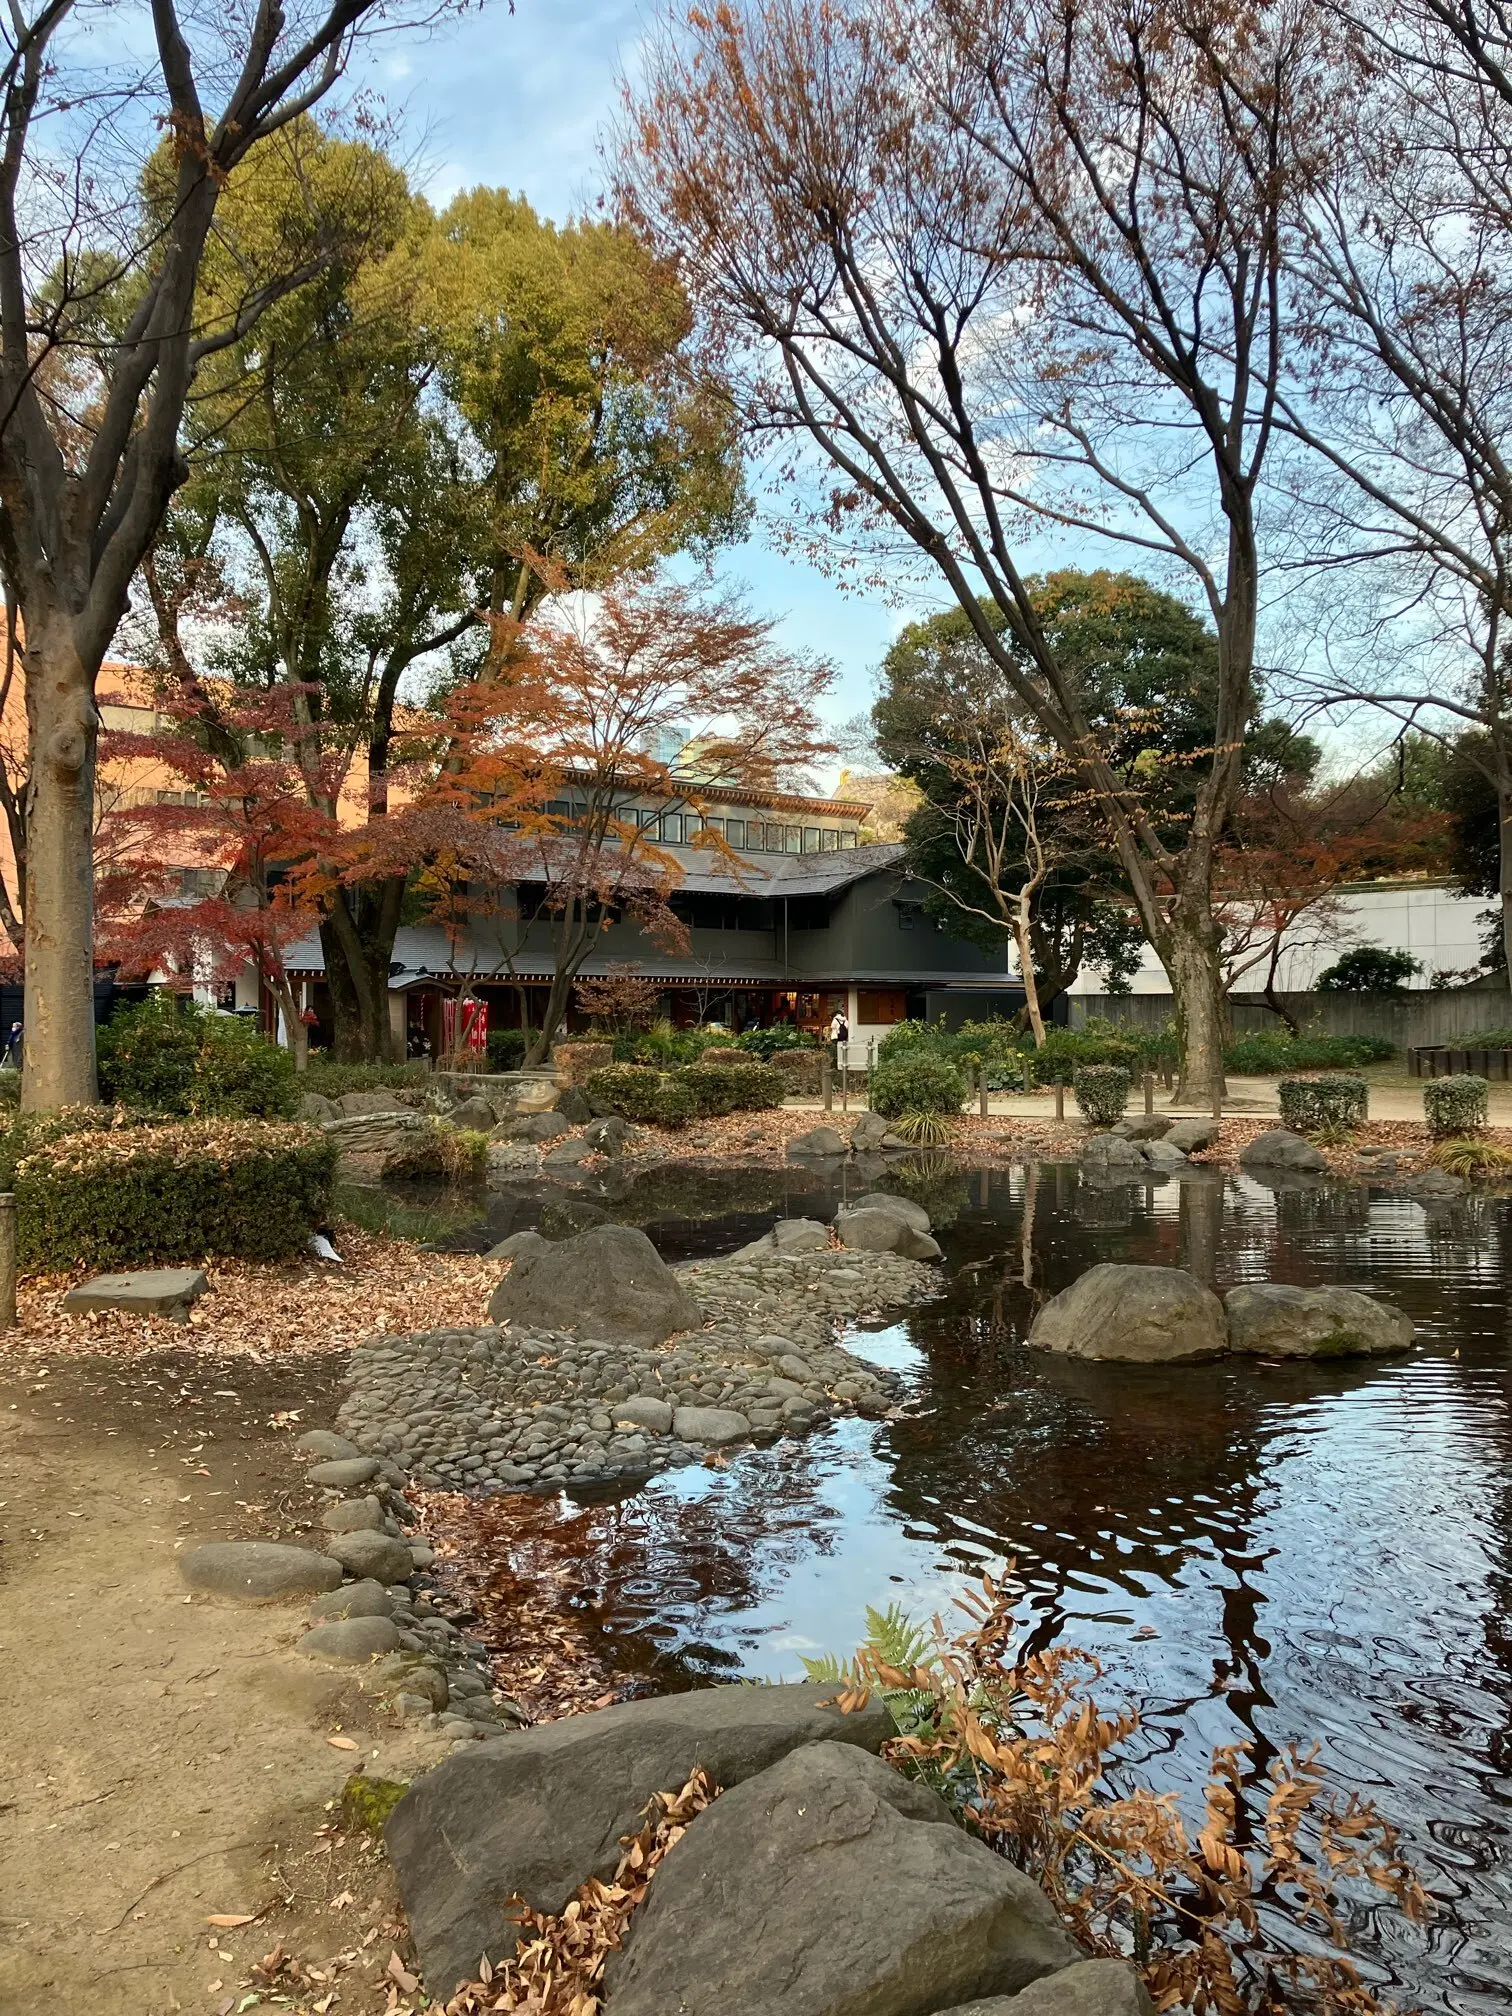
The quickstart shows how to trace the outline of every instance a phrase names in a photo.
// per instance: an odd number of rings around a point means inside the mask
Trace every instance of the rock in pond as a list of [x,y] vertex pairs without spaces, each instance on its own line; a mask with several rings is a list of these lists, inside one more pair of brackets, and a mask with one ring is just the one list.
[[332,1556],[288,1544],[260,1541],[205,1543],[179,1558],[180,1573],[191,1588],[249,1603],[263,1603],[289,1600],[335,1590],[341,1581],[341,1565]]
[[883,1116],[866,1110],[858,1116],[851,1129],[850,1144],[855,1153],[866,1153],[880,1150],[891,1131],[890,1124]]
[[1267,1283],[1238,1285],[1224,1297],[1232,1351],[1272,1357],[1325,1357],[1390,1354],[1411,1348],[1415,1328],[1404,1312],[1358,1291],[1330,1286],[1309,1288]]
[[490,1299],[490,1320],[528,1328],[573,1330],[610,1341],[655,1345],[702,1322],[698,1306],[643,1232],[629,1226],[603,1225],[519,1256]]
[[566,1119],[554,1112],[534,1112],[520,1114],[499,1124],[493,1131],[492,1138],[498,1141],[518,1143],[549,1143],[570,1134],[570,1126]]
[[672,1430],[680,1441],[718,1446],[750,1437],[751,1421],[738,1411],[716,1407],[682,1406],[675,1410],[672,1420]]
[[1240,1167],[1265,1169],[1269,1168],[1290,1170],[1308,1173],[1323,1173],[1329,1165],[1320,1150],[1291,1130],[1279,1127],[1267,1130],[1256,1136],[1239,1152]]
[[1166,1138],[1150,1138],[1137,1141],[1142,1159],[1148,1167],[1167,1170],[1187,1166],[1187,1156],[1180,1148]]
[[1027,1338],[1032,1346],[1075,1357],[1136,1363],[1194,1362],[1223,1355],[1228,1341],[1224,1309],[1218,1297],[1184,1270],[1106,1262],[1092,1268],[1043,1307]]
[[798,1135],[788,1141],[785,1156],[790,1160],[820,1159],[846,1156],[850,1151],[849,1143],[831,1126],[821,1125]]
[[1211,1119],[1194,1117],[1173,1121],[1161,1138],[1188,1155],[1209,1148],[1219,1136],[1220,1122]]
[[611,1222],[609,1212],[602,1207],[581,1198],[551,1198],[542,1207],[539,1222],[539,1232],[547,1241],[560,1241],[597,1226]]
[[409,1545],[402,1540],[378,1531],[349,1531],[333,1535],[328,1542],[328,1552],[347,1572],[360,1579],[372,1579],[386,1585],[407,1581],[414,1571]]
[[1012,1993],[1081,1957],[1037,1883],[959,1828],[939,1796],[861,1749],[824,1742],[786,1757],[725,1793],[697,1817],[656,1874],[622,1951],[609,1959],[607,2004],[614,2016],[915,2016],[982,1993]]
[[1079,1160],[1089,1169],[1097,1173],[1113,1171],[1136,1173],[1146,1166],[1138,1145],[1123,1137],[1107,1132],[1093,1133],[1083,1141],[1079,1150]]
[[294,1649],[306,1657],[321,1657],[344,1662],[365,1663],[372,1658],[400,1650],[400,1631],[390,1618],[378,1615],[361,1615],[321,1622],[303,1635]]
[[140,1315],[162,1315],[186,1323],[193,1303],[209,1289],[206,1273],[197,1268],[143,1270],[95,1277],[71,1288],[64,1297],[64,1310],[84,1312],[117,1309]]
[[533,1230],[522,1230],[507,1237],[488,1250],[484,1257],[487,1261],[498,1262],[509,1261],[512,1266],[521,1255],[545,1250],[550,1243],[540,1232]]
[[773,1250],[784,1256],[826,1250],[830,1243],[829,1229],[817,1221],[804,1218],[778,1220],[773,1226],[771,1235]]
[[937,2016],[1155,2016],[1154,2006],[1136,1970],[1125,1962],[1112,1959],[1084,1960],[1037,1980],[1014,1997],[992,1996],[939,2012]]
[[876,1697],[848,1716],[834,1707],[834,1688],[814,1683],[766,1687],[721,1687],[619,1705],[547,1723],[457,1753],[417,1780],[388,1821],[384,1835],[432,1999],[444,1999],[461,1980],[474,1978],[482,1955],[495,1962],[514,1950],[517,1935],[503,1908],[516,1892],[537,1911],[556,1913],[589,1877],[608,1878],[618,1862],[620,1837],[640,1826],[643,1807],[657,1791],[680,1788],[699,1765],[722,1787],[736,1786],[801,1746],[822,1743],[854,1744],[874,1753],[893,1732],[891,1717]]
[[932,1230],[930,1215],[923,1206],[906,1197],[885,1192],[869,1192],[855,1199],[849,1208],[860,1210],[880,1210],[889,1211],[901,1217],[918,1232],[927,1234]]
[[905,1217],[891,1209],[867,1207],[839,1210],[834,1219],[835,1231],[842,1245],[853,1250],[872,1252],[896,1252],[905,1258],[921,1261],[939,1258],[941,1249],[928,1232],[919,1230]]

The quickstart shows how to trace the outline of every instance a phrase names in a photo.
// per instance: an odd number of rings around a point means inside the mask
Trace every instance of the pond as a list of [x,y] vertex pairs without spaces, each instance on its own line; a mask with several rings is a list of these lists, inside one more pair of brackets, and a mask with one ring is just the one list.
[[[1361,1950],[1409,2006],[1476,2013],[1512,2007],[1512,1365],[1509,1355],[1509,1199],[1482,1195],[1429,1208],[1381,1189],[1321,1182],[1277,1190],[1242,1175],[1095,1188],[1068,1165],[974,1171],[938,1160],[898,1181],[930,1208],[945,1252],[942,1297],[895,1324],[849,1337],[850,1349],[903,1371],[912,1395],[906,1419],[840,1423],[803,1445],[746,1451],[722,1469],[683,1469],[616,1499],[561,1508],[591,1607],[630,1665],[671,1662],[682,1674],[800,1676],[803,1653],[851,1650],[865,1635],[865,1607],[895,1601],[927,1620],[985,1568],[1016,1562],[1027,1638],[1083,1646],[1106,1667],[1098,1698],[1141,1708],[1146,1767],[1157,1784],[1189,1793],[1201,1784],[1212,1745],[1251,1741],[1260,1771],[1277,1746],[1318,1740],[1335,1781],[1368,1795],[1399,1825],[1442,1910],[1426,1936],[1383,1918],[1361,1924]],[[1219,1289],[1254,1279],[1367,1287],[1401,1304],[1417,1323],[1422,1347],[1402,1362],[1142,1368],[1064,1363],[1023,1348],[1036,1307],[1100,1259],[1187,1266]],[[797,1169],[695,1170],[663,1165],[606,1199],[614,1216],[642,1225],[668,1259],[730,1250],[785,1214],[828,1216],[846,1179]],[[521,1185],[447,1228],[445,1243],[478,1247],[536,1220],[551,1191]]]

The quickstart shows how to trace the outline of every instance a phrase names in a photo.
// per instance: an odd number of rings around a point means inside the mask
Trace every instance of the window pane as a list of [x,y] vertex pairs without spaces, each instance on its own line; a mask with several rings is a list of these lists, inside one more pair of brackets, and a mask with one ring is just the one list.
[[857,843],[857,833],[852,829],[842,829],[837,836],[838,845],[841,850],[855,849]]
[[804,828],[802,838],[802,851],[808,853],[820,851],[821,841],[821,830],[813,828]]
[[724,823],[725,838],[733,848],[746,848],[746,824],[743,820],[727,819]]
[[661,838],[664,844],[680,844],[684,836],[684,816],[679,813],[668,813],[661,816]]
[[820,840],[821,851],[835,851],[839,837],[834,829],[822,829]]
[[783,851],[796,854],[802,851],[802,829],[797,827],[784,827],[779,829],[783,837]]

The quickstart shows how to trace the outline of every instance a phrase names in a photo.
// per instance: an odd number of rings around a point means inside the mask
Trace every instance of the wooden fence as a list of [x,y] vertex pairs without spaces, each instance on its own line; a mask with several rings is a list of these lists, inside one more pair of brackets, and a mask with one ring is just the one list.
[[[1363,1035],[1387,1038],[1401,1051],[1455,1042],[1470,1032],[1512,1026],[1512,997],[1504,988],[1472,988],[1441,991],[1419,990],[1397,997],[1363,994],[1295,993],[1280,996],[1305,1032],[1323,1035]],[[1093,1016],[1142,1029],[1157,1029],[1167,1022],[1173,1011],[1169,995],[1073,996],[1069,1000],[1070,1028],[1080,1028]],[[1259,996],[1236,993],[1230,1000],[1231,1023],[1237,1035],[1284,1030],[1284,1025]]]

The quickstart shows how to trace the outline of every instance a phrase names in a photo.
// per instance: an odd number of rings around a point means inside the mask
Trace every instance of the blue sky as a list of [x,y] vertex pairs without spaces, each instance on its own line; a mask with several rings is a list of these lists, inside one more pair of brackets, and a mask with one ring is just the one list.
[[[483,183],[523,193],[539,211],[561,220],[592,205],[603,185],[598,136],[616,101],[618,78],[635,70],[637,46],[648,11],[635,0],[518,0],[512,17],[504,0],[490,0],[424,41],[408,35],[380,41],[373,52],[373,82],[402,120],[407,141],[421,150],[420,178],[433,201],[444,202],[461,189]],[[881,598],[845,593],[819,573],[782,555],[758,537],[721,558],[721,577],[744,584],[761,612],[780,618],[786,641],[833,658],[842,674],[827,711],[839,720],[869,707],[874,669],[906,614],[889,608]]]

